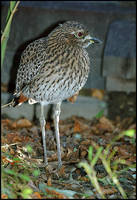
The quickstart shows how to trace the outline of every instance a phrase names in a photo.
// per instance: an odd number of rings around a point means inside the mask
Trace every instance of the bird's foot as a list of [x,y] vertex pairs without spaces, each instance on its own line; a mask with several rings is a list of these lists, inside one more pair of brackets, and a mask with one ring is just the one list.
[[62,161],[60,161],[59,160],[57,169],[59,170],[62,166]]
[[48,160],[44,161],[44,166],[47,167],[48,165],[48,161],[46,161]]

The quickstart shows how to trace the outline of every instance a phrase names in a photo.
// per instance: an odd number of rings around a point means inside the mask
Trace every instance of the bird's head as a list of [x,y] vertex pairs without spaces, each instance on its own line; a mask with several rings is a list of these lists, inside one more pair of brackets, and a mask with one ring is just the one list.
[[87,29],[84,25],[79,23],[80,22],[72,21],[68,21],[64,23],[59,25],[59,27],[55,30],[54,34],[55,33],[59,42],[66,42],[71,45],[82,46],[80,47],[86,48],[91,44],[97,43],[101,43],[102,42],[98,39],[91,36]]

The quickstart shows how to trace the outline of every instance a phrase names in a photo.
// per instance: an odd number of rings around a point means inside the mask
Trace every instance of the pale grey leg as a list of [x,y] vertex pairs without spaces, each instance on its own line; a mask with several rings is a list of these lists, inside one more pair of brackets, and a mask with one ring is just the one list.
[[44,161],[47,166],[48,164],[47,158],[46,145],[46,140],[45,125],[46,123],[44,115],[44,105],[41,104],[41,114],[40,121],[42,132],[43,147],[44,149]]
[[61,110],[60,108],[61,106],[61,102],[59,103],[57,103],[54,108],[54,117],[53,115],[54,119],[54,124],[56,137],[57,145],[58,160],[58,167],[60,168],[62,166],[61,155],[60,142],[59,127],[59,118]]

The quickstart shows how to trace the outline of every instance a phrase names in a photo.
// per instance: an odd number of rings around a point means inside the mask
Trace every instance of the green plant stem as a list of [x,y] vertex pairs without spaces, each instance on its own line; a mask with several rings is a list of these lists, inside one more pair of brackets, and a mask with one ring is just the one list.
[[1,38],[1,44],[3,42],[4,38],[6,35],[8,29],[11,23],[11,21],[15,12],[16,12],[17,7],[20,2],[21,1],[18,1],[15,6],[12,12],[11,13],[11,14],[5,28]]
[[[127,199],[127,195],[126,194],[121,186],[116,174],[117,173],[115,173],[111,170],[110,163],[106,158],[106,154],[105,155],[102,153],[100,153],[99,158],[101,159],[104,166],[107,172],[111,178],[113,182],[117,187],[124,199]],[[111,146],[113,144],[114,141],[115,143],[115,141],[123,136],[123,132],[122,134],[120,134],[117,136],[112,140],[113,142],[111,142]],[[94,142],[93,145],[94,146],[97,151],[98,149],[98,148],[96,144]],[[104,151],[106,152],[106,150]],[[107,150],[108,152],[108,149]]]
[[18,1],[15,6],[13,10],[11,12],[10,16],[8,20],[5,28],[1,38],[1,49],[2,47],[1,52],[1,66],[2,68],[3,64],[5,53],[7,43],[9,35],[10,29],[10,27],[12,20],[13,17],[20,2],[21,1]]
[[85,170],[91,182],[94,187],[95,189],[96,187],[97,192],[100,194],[101,198],[106,199],[104,195],[105,194],[103,194],[97,179],[96,172],[93,167],[94,166],[90,165],[86,162],[80,162],[79,165],[79,167],[83,167]]
[[126,194],[121,186],[116,174],[117,173],[112,172],[112,171],[106,160],[105,160],[103,155],[101,155],[100,158],[101,159],[104,166],[107,172],[111,178],[114,184],[116,184],[117,187],[124,199],[127,199],[127,195]]

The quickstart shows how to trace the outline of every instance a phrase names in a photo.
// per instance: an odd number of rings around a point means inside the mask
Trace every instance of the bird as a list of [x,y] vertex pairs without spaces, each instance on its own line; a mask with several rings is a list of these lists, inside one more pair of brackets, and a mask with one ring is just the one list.
[[73,102],[73,96],[75,99],[79,92],[85,84],[87,80],[89,74],[90,68],[90,59],[88,54],[87,49],[91,44],[100,43],[102,42],[99,39],[91,36],[86,26],[79,22],[75,21],[65,21],[64,23],[60,24],[54,29],[50,32],[48,36],[37,39],[30,43],[23,52],[21,56],[19,67],[17,72],[16,85],[13,101],[7,105],[14,106],[12,107],[18,106],[27,101],[31,104],[39,103],[41,105],[40,126],[41,124],[43,146],[44,150],[44,162],[47,167],[48,163],[46,145],[46,136],[45,125],[46,123],[44,115],[44,107],[50,104],[54,104],[54,112],[53,119],[54,123],[57,146],[58,167],[59,169],[62,165],[59,129],[59,119],[61,108],[62,101],[67,99]]

